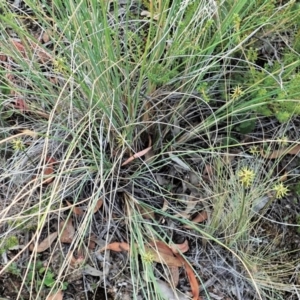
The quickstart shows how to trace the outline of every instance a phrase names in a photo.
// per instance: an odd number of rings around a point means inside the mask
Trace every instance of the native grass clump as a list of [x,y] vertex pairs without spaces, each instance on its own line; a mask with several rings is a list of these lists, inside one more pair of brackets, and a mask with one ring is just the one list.
[[[53,0],[0,3],[0,133],[1,173],[0,232],[0,275],[14,276],[17,283],[8,299],[36,299],[80,293],[86,298],[89,293],[96,294],[102,289],[114,299],[153,299],[214,299],[216,292],[220,298],[254,299],[287,299],[296,295],[300,289],[296,276],[299,263],[297,238],[300,212],[288,208],[298,204],[299,124],[299,5],[294,1],[138,1],[63,1]],[[0,276],[0,286],[7,286],[7,282]],[[81,289],[72,283],[80,281]]]

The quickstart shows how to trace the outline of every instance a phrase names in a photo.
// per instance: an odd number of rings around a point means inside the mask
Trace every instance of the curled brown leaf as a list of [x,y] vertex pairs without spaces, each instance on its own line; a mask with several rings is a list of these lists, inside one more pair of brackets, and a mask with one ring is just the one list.
[[184,253],[188,251],[189,249],[189,247],[188,240],[186,240],[181,244],[174,244],[170,245],[170,247],[172,251],[174,254],[179,253]]
[[197,280],[194,272],[190,265],[180,254],[176,254],[176,256],[182,263],[183,264],[189,280],[193,297],[192,299],[195,300],[201,300],[201,298],[199,295],[200,287],[199,289],[199,284]]
[[151,248],[156,249],[161,253],[163,253],[169,255],[173,255],[172,249],[165,243],[161,241],[157,240],[150,242],[149,245]]
[[151,150],[152,146],[149,147],[141,151],[136,153],[132,156],[127,159],[127,160],[123,162],[121,166],[127,165],[129,163],[135,159],[145,155],[145,154]]
[[173,286],[176,287],[178,285],[179,281],[179,267],[171,266],[168,267],[168,268],[170,275],[170,279]]
[[[206,219],[207,221],[208,216],[207,212],[204,210],[205,211],[198,212],[196,216],[192,221],[194,223],[200,223],[205,221]],[[190,229],[192,227],[189,225],[185,225],[182,227]]]
[[130,247],[128,243],[122,242],[114,242],[112,243],[107,245],[98,251],[101,252],[106,250],[110,250],[118,252],[125,251],[129,251],[130,249]]
[[83,265],[83,264],[85,260],[85,258],[81,255],[77,255],[77,258],[74,256],[73,251],[72,252],[68,252],[67,255],[67,259],[69,259],[70,266],[76,269],[77,268],[78,268]]

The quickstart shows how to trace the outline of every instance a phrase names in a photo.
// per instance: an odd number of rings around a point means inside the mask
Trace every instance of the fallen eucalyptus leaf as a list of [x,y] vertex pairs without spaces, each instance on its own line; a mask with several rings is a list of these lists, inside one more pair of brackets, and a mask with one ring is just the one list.
[[70,202],[66,201],[68,206],[69,207],[71,208],[73,213],[77,215],[82,216],[84,213],[83,209],[79,207],[73,206]]
[[261,198],[257,201],[257,203],[253,206],[252,210],[256,213],[263,209],[266,205],[269,202],[270,198],[269,196],[265,196]]
[[68,243],[68,244],[72,243],[73,239],[75,235],[75,230],[72,223],[72,219],[71,218],[66,221],[68,222],[62,221],[60,223],[59,229],[60,233],[60,241],[63,243]]
[[168,283],[161,280],[157,279],[155,285],[159,286],[158,287],[158,291],[160,292],[164,299],[169,300],[186,300],[191,299],[186,295],[185,295],[182,293],[175,290],[171,287]]
[[186,164],[178,157],[170,153],[169,154],[169,155],[172,161],[173,161],[183,169],[189,171],[190,171],[190,167]]
[[32,251],[39,253],[44,251],[48,249],[57,237],[58,236],[58,232],[53,232],[55,233],[52,233],[46,238],[35,248],[33,244],[30,245],[29,250]]
[[126,165],[135,159],[145,155],[145,154],[151,150],[152,146],[149,147],[141,151],[136,153],[130,157],[125,161],[123,162],[121,166],[125,166]]
[[58,291],[53,294],[47,296],[46,300],[62,300],[63,298],[63,292],[60,290]]
[[83,270],[84,273],[89,275],[94,276],[102,277],[103,275],[103,271],[101,271],[95,268],[90,266],[91,265],[86,264]]
[[95,213],[101,208],[103,204],[103,200],[101,198],[99,199],[98,200],[94,208],[94,213]]

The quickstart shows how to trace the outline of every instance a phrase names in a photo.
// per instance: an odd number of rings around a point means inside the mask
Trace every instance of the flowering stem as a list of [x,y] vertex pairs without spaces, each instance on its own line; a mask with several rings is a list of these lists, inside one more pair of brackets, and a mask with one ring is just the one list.
[[238,232],[242,219],[244,215],[245,201],[245,190],[244,188],[242,195],[242,206],[240,215],[236,228],[235,232]]

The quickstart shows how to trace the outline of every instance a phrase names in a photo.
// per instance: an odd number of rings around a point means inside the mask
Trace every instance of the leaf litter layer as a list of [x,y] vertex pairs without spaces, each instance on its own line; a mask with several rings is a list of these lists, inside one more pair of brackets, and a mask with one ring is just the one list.
[[122,299],[295,299],[299,292],[298,266],[299,262],[299,188],[298,177],[299,153],[298,70],[298,6],[292,1],[281,3],[236,1],[184,1],[72,1],[68,2],[54,1],[9,2],[1,5],[0,77],[1,87],[1,202],[0,206],[1,296],[14,299]]

